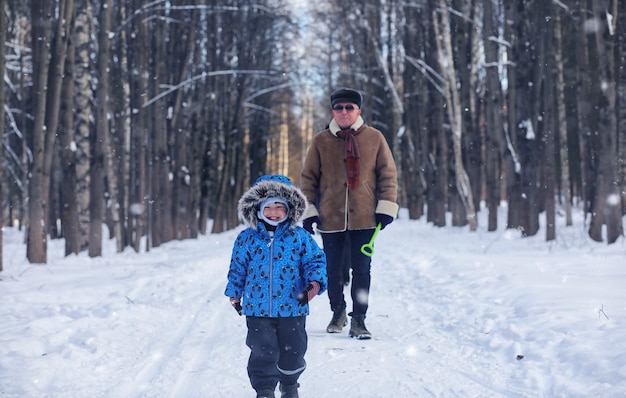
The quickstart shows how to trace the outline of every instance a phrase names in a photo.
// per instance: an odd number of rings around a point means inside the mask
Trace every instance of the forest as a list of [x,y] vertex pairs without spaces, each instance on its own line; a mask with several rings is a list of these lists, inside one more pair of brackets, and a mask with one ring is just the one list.
[[[278,0],[4,0],[0,1],[0,118],[2,149],[0,168],[0,225],[24,230],[27,261],[45,265],[49,239],[65,239],[65,255],[87,252],[90,257],[102,256],[102,239],[115,239],[117,250],[147,251],[171,240],[194,239],[200,234],[219,233],[239,226],[236,207],[239,197],[260,174],[285,173],[297,184],[309,142],[330,120],[329,92],[340,87],[353,87],[364,94],[364,121],[383,132],[392,149],[399,172],[400,204],[413,220],[424,217],[435,226],[451,225],[477,230],[477,211],[487,212],[488,232],[503,224],[525,236],[544,234],[547,241],[556,239],[556,216],[564,217],[570,227],[574,209],[585,212],[585,232],[593,241],[615,243],[622,235],[626,205],[626,2],[615,0],[368,0],[353,2]],[[497,209],[506,205],[506,220],[499,220]]]

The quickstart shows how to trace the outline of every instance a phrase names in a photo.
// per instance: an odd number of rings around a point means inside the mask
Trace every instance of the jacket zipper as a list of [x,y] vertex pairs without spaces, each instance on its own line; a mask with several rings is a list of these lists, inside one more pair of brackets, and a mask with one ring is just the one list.
[[274,237],[270,235],[270,240],[268,244],[267,245],[269,249],[269,262],[270,260],[269,267],[269,307],[270,317],[273,317],[273,310],[272,306],[273,298],[273,245]]

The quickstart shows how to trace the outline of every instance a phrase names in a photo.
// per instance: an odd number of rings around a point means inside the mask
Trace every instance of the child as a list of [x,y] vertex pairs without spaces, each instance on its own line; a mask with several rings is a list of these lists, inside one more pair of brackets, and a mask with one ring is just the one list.
[[306,367],[304,357],[307,347],[307,338],[305,323],[309,310],[308,302],[327,288],[325,254],[307,231],[296,225],[306,210],[306,199],[302,193],[287,177],[281,175],[261,176],[255,183],[240,199],[238,205],[239,216],[248,227],[237,236],[233,249],[225,294],[238,313],[245,315],[248,330],[246,342],[251,351],[247,367],[249,379],[259,398],[274,397],[274,390],[280,381],[281,398],[298,398],[298,379]]

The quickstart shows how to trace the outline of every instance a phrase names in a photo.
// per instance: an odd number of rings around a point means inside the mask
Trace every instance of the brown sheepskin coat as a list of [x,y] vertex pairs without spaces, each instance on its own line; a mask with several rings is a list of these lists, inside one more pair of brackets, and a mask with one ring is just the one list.
[[360,116],[352,127],[357,131],[356,138],[360,155],[360,173],[358,185],[354,190],[348,190],[343,139],[336,135],[340,128],[333,119],[328,128],[316,134],[308,151],[301,175],[301,189],[310,205],[304,215],[304,219],[318,215],[321,223],[316,227],[322,232],[336,232],[348,230],[369,229],[375,227],[375,213],[383,213],[395,218],[398,212],[397,197],[397,172],[392,153],[383,135],[379,130],[365,124]]

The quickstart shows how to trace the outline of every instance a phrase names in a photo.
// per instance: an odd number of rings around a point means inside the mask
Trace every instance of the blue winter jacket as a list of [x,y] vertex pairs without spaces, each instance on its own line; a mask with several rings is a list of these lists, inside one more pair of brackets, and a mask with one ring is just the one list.
[[[306,209],[306,198],[285,176],[264,176],[259,179],[252,188],[243,195],[238,204],[239,217],[249,226],[236,237],[232,253],[225,295],[232,298],[242,298],[242,315],[264,317],[287,317],[309,315],[309,304],[302,305],[298,303],[297,297],[311,281],[317,281],[320,285],[320,294],[326,290],[327,284],[325,254],[310,234],[297,224]],[[279,197],[285,199],[289,206],[288,218],[277,227],[272,238],[268,232],[264,223],[259,221],[258,216],[259,205],[266,199],[272,197]]]

